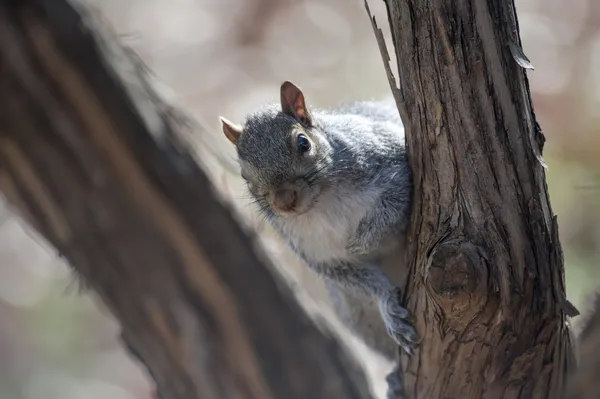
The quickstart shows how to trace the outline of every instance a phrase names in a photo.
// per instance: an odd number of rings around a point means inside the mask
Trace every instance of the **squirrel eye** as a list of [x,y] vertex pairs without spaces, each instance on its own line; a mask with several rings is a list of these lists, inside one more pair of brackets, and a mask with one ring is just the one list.
[[297,144],[298,152],[301,154],[307,153],[311,148],[311,144],[309,140],[305,135],[301,134],[299,134],[297,138]]

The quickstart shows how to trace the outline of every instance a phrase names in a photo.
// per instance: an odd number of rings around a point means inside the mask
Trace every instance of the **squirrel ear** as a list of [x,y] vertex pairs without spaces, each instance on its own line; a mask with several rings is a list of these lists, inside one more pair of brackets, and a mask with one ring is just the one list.
[[231,122],[224,117],[220,117],[223,132],[227,138],[232,143],[237,146],[238,141],[240,136],[242,132],[242,127]]
[[296,118],[299,122],[308,127],[312,126],[312,119],[305,103],[304,95],[300,88],[289,81],[285,81],[281,86],[280,92],[281,96],[281,100],[282,112]]

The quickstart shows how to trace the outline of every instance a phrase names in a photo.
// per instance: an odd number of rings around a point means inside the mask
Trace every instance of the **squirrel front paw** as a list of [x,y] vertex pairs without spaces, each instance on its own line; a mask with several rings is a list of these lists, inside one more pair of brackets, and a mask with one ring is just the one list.
[[418,342],[417,332],[412,323],[410,313],[401,304],[401,293],[399,289],[395,289],[380,298],[379,304],[382,317],[387,329],[388,333],[405,352],[412,356]]

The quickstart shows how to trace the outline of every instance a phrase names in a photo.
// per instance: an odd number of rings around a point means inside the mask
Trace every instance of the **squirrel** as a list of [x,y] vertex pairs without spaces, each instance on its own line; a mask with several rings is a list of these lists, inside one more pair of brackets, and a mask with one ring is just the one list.
[[[386,270],[382,267],[382,258],[401,249],[410,219],[412,192],[412,180],[405,147],[404,130],[394,101],[360,101],[329,110],[308,109],[302,90],[290,81],[285,81],[280,88],[280,104],[267,105],[248,115],[242,126],[220,117],[223,133],[236,148],[241,174],[258,209],[300,258],[318,275],[324,279],[334,306],[342,322],[377,352],[392,361],[396,358],[398,345],[411,355],[417,343],[417,334],[408,311],[402,306],[401,289],[390,277],[396,264]],[[392,374],[397,373],[398,364],[388,378],[388,396],[393,397],[403,387],[393,387]]]

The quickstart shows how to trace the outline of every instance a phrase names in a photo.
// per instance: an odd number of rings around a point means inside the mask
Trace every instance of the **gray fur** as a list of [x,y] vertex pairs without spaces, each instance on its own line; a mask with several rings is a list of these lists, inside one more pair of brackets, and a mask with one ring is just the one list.
[[[401,305],[400,291],[381,267],[380,260],[400,247],[408,226],[411,205],[412,181],[405,149],[404,132],[394,100],[349,103],[333,110],[310,110],[312,126],[301,126],[293,115],[284,113],[280,104],[269,105],[249,115],[244,123],[237,149],[242,172],[261,211],[294,250],[310,267],[327,281],[334,305],[346,323],[356,332],[373,333],[356,324],[367,319],[373,324],[372,312],[377,308],[385,327],[369,326],[372,330],[385,331],[410,354],[416,342],[416,333],[410,321],[410,315]],[[293,182],[305,196],[305,212],[292,215],[281,215],[273,209],[269,201],[269,193],[284,182]],[[298,131],[308,135],[313,143],[314,154],[308,159],[298,155],[294,146],[294,138]],[[366,342],[389,358],[393,355],[393,345],[381,344],[382,337],[366,337]],[[366,295],[364,302],[356,298]]]

